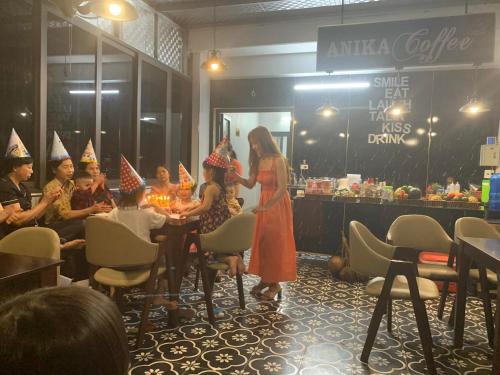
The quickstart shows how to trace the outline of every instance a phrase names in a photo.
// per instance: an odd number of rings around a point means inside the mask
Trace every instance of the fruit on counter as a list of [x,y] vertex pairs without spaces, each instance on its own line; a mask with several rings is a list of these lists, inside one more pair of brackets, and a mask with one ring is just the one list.
[[477,197],[473,196],[469,196],[468,198],[468,202],[471,203],[479,203],[479,199]]
[[408,197],[410,199],[421,199],[422,197],[422,193],[420,189],[415,187],[413,187],[409,190]]
[[394,193],[394,198],[397,199],[408,199],[408,193],[406,187],[401,187],[397,189],[396,190]]
[[428,194],[426,198],[427,200],[432,201],[443,201],[443,199],[442,195],[436,194]]

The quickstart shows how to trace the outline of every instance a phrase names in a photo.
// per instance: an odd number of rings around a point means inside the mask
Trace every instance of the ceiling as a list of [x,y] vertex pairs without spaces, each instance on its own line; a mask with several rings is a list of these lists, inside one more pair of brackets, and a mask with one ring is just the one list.
[[[291,19],[301,17],[311,17],[332,14],[339,14],[342,0],[145,0],[152,6],[180,25],[189,28],[203,27],[214,23],[214,4],[217,4],[216,13],[216,24],[236,24],[266,22]],[[380,11],[398,8],[408,8],[419,6],[434,7],[456,5],[465,5],[466,0],[345,0],[344,12],[363,11]],[[469,5],[500,3],[500,0],[467,0]]]

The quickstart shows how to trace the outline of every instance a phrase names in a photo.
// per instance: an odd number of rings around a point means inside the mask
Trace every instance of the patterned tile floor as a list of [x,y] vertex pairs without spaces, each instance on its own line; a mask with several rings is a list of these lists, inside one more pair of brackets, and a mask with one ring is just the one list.
[[[216,286],[214,303],[224,309],[225,317],[218,319],[216,327],[211,327],[203,316],[204,306],[201,293],[193,292],[192,279],[187,279],[183,285],[183,306],[194,310],[197,317],[185,322],[177,329],[167,329],[166,311],[161,308],[154,309],[150,315],[156,329],[148,334],[140,350],[134,350],[135,338],[130,334],[132,368],[129,374],[158,375],[183,374],[270,375],[293,374],[309,375],[338,374],[426,374],[425,365],[410,303],[395,300],[393,316],[394,321],[393,336],[387,333],[384,318],[368,365],[361,364],[359,358],[376,300],[365,295],[363,284],[351,284],[333,279],[326,267],[327,256],[301,253],[298,259],[299,276],[297,281],[286,285],[282,302],[260,302],[247,294],[257,279],[251,276],[244,277],[247,306],[246,310],[239,310],[235,281],[225,277]],[[434,341],[434,354],[440,374],[490,374],[492,351],[488,346],[481,301],[469,297],[464,349],[452,348],[453,332],[446,324],[436,318],[437,303],[428,303],[427,307]],[[123,316],[128,327],[137,326],[139,311],[131,310]],[[448,300],[446,318],[451,304]],[[128,297],[134,299],[134,293]]]

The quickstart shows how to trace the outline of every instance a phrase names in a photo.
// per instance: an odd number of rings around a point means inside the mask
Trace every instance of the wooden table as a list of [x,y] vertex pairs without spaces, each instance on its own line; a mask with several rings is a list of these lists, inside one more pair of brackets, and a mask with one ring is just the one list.
[[[485,268],[497,273],[500,281],[500,240],[480,238],[462,237],[458,238],[460,244],[458,252],[458,278],[456,307],[455,318],[455,328],[454,345],[457,347],[463,347],[463,342],[467,288],[467,282],[469,278],[469,270],[473,260],[478,266],[483,275],[482,279],[485,280]],[[494,339],[493,374],[500,374],[500,313],[496,313],[496,317]],[[500,306],[500,283],[498,283],[497,290],[497,310]]]
[[[184,220],[174,220],[164,226],[164,232],[167,237],[165,244],[165,249],[169,294],[169,300],[178,302],[186,262],[189,250],[184,247],[186,235],[193,231],[198,230],[199,226],[199,218],[189,218]],[[174,327],[178,327],[179,309],[169,310],[169,326]]]
[[3,297],[16,286],[27,280],[32,281],[30,286],[25,289],[27,290],[42,287],[57,286],[57,267],[64,262],[56,259],[41,258],[0,252],[0,293]]

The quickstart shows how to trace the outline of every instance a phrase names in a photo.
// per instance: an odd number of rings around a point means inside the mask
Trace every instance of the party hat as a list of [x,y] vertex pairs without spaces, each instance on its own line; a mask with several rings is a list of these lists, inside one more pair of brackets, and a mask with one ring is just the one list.
[[7,159],[28,158],[32,157],[31,156],[18,135],[16,131],[13,128],[11,134],[9,141],[5,157]]
[[229,160],[227,146],[228,148],[228,143],[226,138],[224,137],[207,159],[205,159],[204,163],[214,167],[225,168],[229,168]]
[[94,148],[93,147],[92,141],[90,138],[80,160],[81,163],[97,163],[97,159]]
[[67,159],[71,158],[70,157],[70,156],[63,144],[57,133],[54,130],[54,134],[51,153],[50,158],[51,161],[59,161]]
[[194,179],[189,173],[182,163],[180,161],[179,163],[179,177],[180,189],[191,189],[196,185],[196,181]]
[[119,188],[120,192],[128,194],[132,194],[138,189],[143,186],[145,186],[145,182],[127,160],[123,155],[121,155],[120,172],[120,183]]

